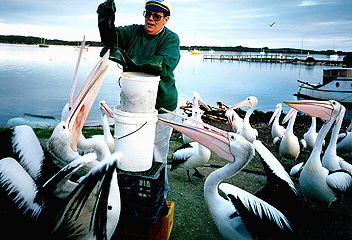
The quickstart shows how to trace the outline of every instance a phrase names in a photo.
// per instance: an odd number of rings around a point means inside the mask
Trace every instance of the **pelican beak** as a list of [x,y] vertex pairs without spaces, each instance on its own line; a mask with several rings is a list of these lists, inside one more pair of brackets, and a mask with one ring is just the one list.
[[287,105],[297,110],[307,114],[314,117],[318,117],[325,121],[329,121],[330,118],[334,109],[334,104],[338,102],[332,100],[330,101],[324,101],[304,100],[299,100],[301,101],[291,102],[284,101]]
[[282,124],[284,124],[291,118],[297,114],[297,110],[293,108],[290,109],[290,110],[286,115],[282,122]]
[[235,110],[232,109],[230,110],[226,110],[225,116],[227,116],[229,126],[232,128],[233,128],[234,116],[231,112]]
[[350,124],[347,128],[346,131],[347,132],[351,132],[352,130],[352,120]]
[[101,101],[100,104],[100,109],[103,114],[105,114],[110,117],[113,118],[114,115],[112,110],[111,109],[107,104],[105,101]]
[[269,121],[268,125],[270,125],[278,114],[282,111],[281,110],[279,107],[277,107],[274,112],[270,120]]
[[252,105],[248,97],[247,99],[242,101],[243,102],[238,103],[231,107],[226,110],[228,110],[237,109],[243,107],[251,107]]
[[198,104],[204,106],[207,111],[211,111],[211,109],[209,107],[202,98],[199,98],[198,100]]
[[76,98],[73,103],[72,108],[64,119],[72,135],[71,140],[71,148],[75,151],[77,151],[77,145],[78,139],[81,134],[82,129],[93,103],[99,91],[101,86],[104,79],[104,75],[107,69],[108,52],[100,60],[97,64],[93,69],[88,77],[83,84],[78,93]]
[[191,118],[186,117],[163,109],[163,110],[182,118],[183,118],[196,123],[201,127],[193,126],[173,121],[160,118],[159,119],[175,129],[176,130],[184,134],[198,142],[204,146],[208,148],[220,157],[229,161],[232,162],[234,161],[234,157],[231,153],[230,148],[230,143],[228,137],[228,132],[222,130],[207,124],[199,122]]

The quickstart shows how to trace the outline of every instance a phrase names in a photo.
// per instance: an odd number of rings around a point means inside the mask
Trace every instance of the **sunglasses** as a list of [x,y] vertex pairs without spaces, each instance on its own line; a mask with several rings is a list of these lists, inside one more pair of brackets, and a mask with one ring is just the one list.
[[155,21],[159,21],[165,16],[160,15],[156,13],[152,13],[149,11],[145,11],[144,10],[143,15],[145,18],[150,18],[152,15],[153,20]]

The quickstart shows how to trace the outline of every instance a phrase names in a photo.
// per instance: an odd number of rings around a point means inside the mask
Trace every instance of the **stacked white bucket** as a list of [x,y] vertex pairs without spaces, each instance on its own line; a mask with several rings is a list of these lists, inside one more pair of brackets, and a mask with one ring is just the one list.
[[115,151],[121,151],[124,155],[123,159],[118,163],[118,167],[125,171],[130,171],[134,172],[145,171],[151,168],[153,160],[153,153],[156,123],[158,119],[155,105],[160,77],[143,73],[135,72],[123,72],[119,82],[121,88],[120,101],[120,105],[114,108],[115,132]]

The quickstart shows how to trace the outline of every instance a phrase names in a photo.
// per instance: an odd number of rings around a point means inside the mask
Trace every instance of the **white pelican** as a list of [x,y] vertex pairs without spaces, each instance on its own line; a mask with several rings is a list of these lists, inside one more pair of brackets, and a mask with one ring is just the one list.
[[337,144],[337,148],[338,150],[342,150],[350,154],[352,153],[352,119],[351,122],[349,126],[347,127],[346,132],[342,133],[341,132],[338,136]]
[[282,109],[282,104],[280,103],[279,102],[276,106],[276,108],[268,124],[269,126],[272,122],[271,134],[273,139],[277,138],[282,139],[285,133],[285,129],[284,127],[280,125],[279,120],[281,115]]
[[[192,107],[191,118],[196,120],[200,122],[202,122],[202,119],[201,119],[203,112],[200,108],[200,105],[204,106],[207,110],[211,110],[201,97],[199,93],[195,91],[193,93],[192,103]],[[184,143],[189,143],[194,141],[194,140],[190,138],[183,134],[182,133],[182,138]],[[184,124],[187,124],[194,125],[195,123],[191,121],[186,120],[185,119]]]
[[225,114],[226,118],[227,116],[228,122],[233,131],[236,132],[243,127],[243,119],[236,113],[234,109],[229,109],[231,110],[226,110]]
[[229,110],[235,109],[243,107],[250,107],[250,109],[246,112],[242,128],[237,131],[237,133],[238,133],[244,137],[249,141],[252,142],[257,139],[258,135],[258,131],[251,126],[249,120],[249,119],[255,108],[257,106],[258,100],[256,97],[252,96],[248,97],[247,98],[247,99],[233,106],[228,109]]
[[299,155],[300,151],[300,146],[299,141],[297,137],[294,133],[293,129],[297,113],[297,110],[291,108],[289,112],[282,121],[285,122],[289,119],[289,122],[284,135],[282,139],[281,140],[279,147],[279,155],[287,159],[294,159],[294,163],[295,162]]
[[117,175],[116,171],[117,167],[117,162],[121,159],[123,154],[120,151],[112,154],[109,158],[104,159],[93,168],[81,179],[79,183],[65,200],[66,204],[58,216],[54,229],[54,234],[59,233],[61,237],[63,232],[74,239],[110,239],[114,232],[120,217],[121,205],[120,194]]
[[[265,236],[267,237],[280,236],[280,239],[287,239],[288,235],[292,234],[291,226],[285,216],[275,208],[269,204],[249,193],[243,190],[229,184],[221,183],[224,179],[232,176],[242,169],[254,155],[254,146],[239,134],[224,131],[203,123],[206,129],[193,126],[186,125],[172,121],[161,119],[178,131],[188,135],[196,141],[200,142],[221,157],[231,162],[210,174],[205,181],[204,192],[205,201],[209,211],[217,227],[224,239],[256,239]],[[226,199],[219,195],[218,188],[227,195]]]
[[109,148],[110,152],[113,153],[114,149],[114,138],[112,134],[110,129],[110,125],[108,119],[108,117],[113,118],[113,113],[109,106],[107,104],[105,100],[101,100],[99,103],[99,107],[101,111],[101,118],[103,130],[103,135],[95,135],[91,137],[95,138],[99,138],[102,139],[106,143]]
[[343,120],[344,115],[346,110],[344,106],[341,106],[341,109],[338,121],[334,126],[331,134],[329,144],[326,149],[322,158],[322,166],[326,168],[330,171],[344,170],[348,172],[348,173],[352,175],[352,165],[344,160],[344,159],[337,155],[337,140],[341,127]]
[[62,112],[62,120],[55,128],[52,135],[48,141],[47,146],[50,152],[58,158],[68,163],[69,162],[79,157],[78,149],[93,149],[96,155],[96,159],[99,161],[104,158],[110,156],[110,151],[105,142],[98,139],[92,139],[94,138],[86,139],[84,138],[81,131],[88,114],[103,81],[107,66],[108,54],[105,54],[103,58],[99,61],[83,84],[72,104],[69,102]]
[[321,118],[325,122],[318,134],[314,147],[307,161],[304,165],[301,173],[299,177],[299,183],[300,189],[307,201],[308,200],[314,200],[326,203],[330,206],[332,202],[336,200],[335,190],[344,191],[351,185],[351,176],[344,172],[337,172],[329,174],[328,170],[322,166],[320,155],[322,151],[322,145],[325,137],[332,125],[339,117],[341,110],[341,104],[334,100],[326,101],[306,101],[302,100],[295,102],[284,102],[289,105],[289,106],[312,116]]
[[[79,184],[68,180],[74,172],[92,160],[87,156],[80,157],[59,170],[57,174],[49,176],[48,172],[45,167],[46,163],[51,163],[51,159],[46,158],[45,154],[32,129],[24,125],[1,132],[0,137],[3,146],[14,146],[13,150],[3,151],[1,155],[0,166],[0,193],[2,201],[0,218],[2,218],[3,226],[10,226],[3,229],[13,229],[13,223],[22,230],[12,234],[16,238],[23,233],[23,237],[33,236],[41,238],[50,239],[54,231],[53,225],[60,218],[65,217],[56,210],[67,208],[76,209],[76,212],[71,212],[69,225],[77,226],[76,231],[81,226],[84,231],[80,231],[76,237],[80,236],[86,239],[90,236],[104,236],[110,238],[118,222],[120,210],[119,188],[117,184],[116,167],[116,160],[121,159],[121,153],[117,153],[102,162],[88,173]],[[73,232],[64,232],[60,230],[60,238],[68,239]],[[101,224],[91,225],[99,220]],[[83,215],[84,221],[80,221]],[[9,156],[3,158],[4,154]],[[101,199],[108,199],[107,202]],[[69,212],[64,216],[69,216]]]
[[194,169],[195,173],[193,175],[199,178],[205,178],[196,168],[205,165],[209,160],[211,155],[211,151],[207,148],[197,142],[191,142],[185,144],[181,146],[173,152],[172,157],[171,167],[170,172],[180,167],[186,169],[189,182],[193,184],[198,184],[198,182],[192,181],[189,172],[190,169]]
[[303,139],[306,141],[307,147],[310,150],[312,150],[314,146],[314,144],[316,140],[317,134],[318,134],[316,130],[316,117],[311,117],[311,124],[309,129],[305,134],[304,132]]

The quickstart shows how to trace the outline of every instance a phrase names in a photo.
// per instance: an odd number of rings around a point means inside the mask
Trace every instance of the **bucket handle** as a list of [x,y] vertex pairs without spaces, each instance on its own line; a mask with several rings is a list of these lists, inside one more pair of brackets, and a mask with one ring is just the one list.
[[115,139],[119,140],[128,136],[135,133],[145,126],[147,123],[147,121],[137,129],[132,132],[120,137],[113,136],[115,137],[113,138],[117,138]]
[[121,85],[121,80],[122,76],[120,76],[118,80],[118,84],[120,88],[122,88]]

